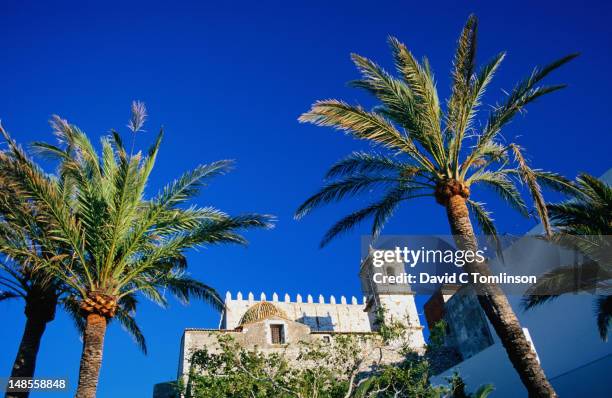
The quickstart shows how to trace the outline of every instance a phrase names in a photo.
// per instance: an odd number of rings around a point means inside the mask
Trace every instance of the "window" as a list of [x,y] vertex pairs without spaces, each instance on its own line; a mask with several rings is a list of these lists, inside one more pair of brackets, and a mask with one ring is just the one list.
[[326,335],[324,336],[323,337],[323,341],[326,343],[330,343],[331,341],[331,340],[330,336]]
[[284,344],[285,342],[284,327],[283,325],[270,325],[271,336],[271,340],[272,344]]

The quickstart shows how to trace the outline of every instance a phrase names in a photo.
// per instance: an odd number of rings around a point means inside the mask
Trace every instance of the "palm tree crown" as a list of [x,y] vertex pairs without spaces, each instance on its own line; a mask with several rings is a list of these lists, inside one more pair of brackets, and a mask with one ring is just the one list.
[[[99,312],[110,319],[116,317],[131,330],[138,331],[130,316],[135,309],[137,291],[162,306],[167,304],[165,290],[169,291],[182,301],[187,301],[192,296],[206,300],[217,309],[222,309],[222,300],[214,289],[188,276],[184,251],[198,245],[222,243],[247,243],[238,230],[255,227],[271,227],[271,216],[253,214],[230,216],[212,207],[185,206],[198,192],[208,179],[226,172],[230,169],[231,161],[220,161],[198,167],[168,185],[152,199],[145,199],[145,188],[156,159],[162,137],[161,131],[146,155],[139,153],[129,156],[118,133],[113,131],[112,135],[101,139],[102,154],[98,156],[93,145],[85,134],[75,126],[56,116],[52,121],[55,134],[64,145],[61,147],[39,142],[32,145],[37,151],[60,160],[59,177],[54,179],[45,174],[3,130],[10,149],[13,185],[20,190],[20,197],[36,205],[39,219],[46,224],[45,238],[65,248],[66,253],[52,257],[44,263],[57,279],[70,288],[74,294],[77,313]],[[144,349],[142,334],[137,332],[138,341]]]
[[[9,144],[9,151],[0,153],[0,182],[2,189],[0,196],[0,251],[7,256],[0,266],[5,275],[0,276],[0,283],[4,288],[0,293],[0,299],[21,298],[26,301],[26,315],[30,306],[40,311],[41,307],[47,310],[48,322],[54,318],[56,304],[60,304],[73,320],[80,334],[84,329],[84,322],[80,311],[77,292],[72,285],[67,283],[58,270],[70,263],[72,256],[70,246],[63,241],[54,238],[56,232],[52,230],[54,224],[48,223],[44,208],[24,189],[24,171],[36,176],[38,185],[52,192],[58,192],[66,182],[66,176],[59,179],[42,171],[15,143],[0,125],[0,130]],[[116,318],[132,336],[146,354],[145,339],[133,317],[134,303],[133,297],[122,298]]]
[[318,206],[360,193],[375,186],[385,188],[384,197],[370,205],[341,219],[324,236],[321,246],[368,217],[373,217],[372,235],[376,237],[396,207],[405,200],[432,195],[443,206],[451,195],[459,194],[464,197],[484,233],[497,236],[492,218],[482,203],[469,199],[471,187],[478,184],[489,186],[503,199],[524,215],[529,213],[517,187],[519,181],[526,183],[533,197],[536,209],[546,228],[550,232],[546,209],[539,184],[565,188],[570,183],[557,174],[529,168],[519,144],[501,140],[502,128],[528,104],[544,95],[562,89],[564,85],[540,85],[541,81],[551,72],[574,58],[576,54],[569,55],[541,68],[536,68],[528,77],[517,84],[502,104],[493,108],[482,128],[476,123],[484,93],[505,56],[502,52],[477,71],[475,62],[477,23],[475,16],[470,16],[459,38],[452,74],[452,92],[444,109],[441,105],[427,58],[420,63],[407,48],[394,37],[389,40],[399,77],[395,77],[367,58],[355,54],[351,56],[363,78],[350,83],[373,94],[381,103],[370,111],[338,100],[318,101],[298,120],[345,131],[356,138],[367,140],[387,150],[383,153],[355,152],[331,167],[326,176],[329,181],[321,190],[303,203],[295,214],[299,219]]
[[[58,146],[36,142],[33,147],[39,152],[59,160],[58,178],[54,179],[45,174],[2,129],[12,161],[8,163],[12,183],[22,199],[36,206],[37,217],[45,226],[45,238],[60,245],[64,251],[58,257],[40,256],[41,266],[71,290],[77,322],[83,329],[83,344],[76,397],[81,398],[95,397],[102,360],[104,339],[108,322],[117,317],[134,335],[144,350],[144,339],[130,315],[135,312],[138,292],[162,306],[167,304],[166,290],[183,302],[195,297],[206,300],[219,310],[224,306],[216,290],[186,274],[186,249],[206,244],[247,242],[239,231],[246,228],[271,227],[271,216],[252,214],[233,216],[211,207],[187,206],[208,179],[226,172],[231,166],[231,161],[221,161],[199,166],[168,185],[152,199],[145,198],[145,188],[154,166],[162,138],[162,131],[145,156],[140,152],[133,154],[134,140],[129,155],[116,131],[101,140],[101,154],[97,153],[89,138],[75,126],[56,116],[51,120],[54,132],[62,144]],[[146,118],[146,109],[142,103],[134,102],[132,108],[132,117],[128,126],[134,135],[141,130]]]

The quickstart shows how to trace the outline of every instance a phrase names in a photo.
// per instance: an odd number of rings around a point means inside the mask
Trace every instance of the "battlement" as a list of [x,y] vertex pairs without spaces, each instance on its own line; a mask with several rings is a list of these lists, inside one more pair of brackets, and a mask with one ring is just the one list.
[[252,291],[243,296],[243,292],[238,292],[234,295],[228,291],[225,296],[225,308],[221,325],[228,330],[238,327],[241,318],[250,308],[258,303],[265,301],[272,303],[286,314],[289,319],[309,326],[312,331],[333,331],[362,332],[371,331],[370,322],[366,310],[366,297],[359,300],[354,296],[349,299],[345,296],[340,296],[338,300],[334,295],[326,297],[320,295],[315,299],[311,293],[304,296],[297,294],[293,297],[288,294],[283,294],[283,300],[280,299],[278,294],[274,293],[269,297],[263,292],[259,294],[258,301]]
[[[398,275],[404,271],[404,263],[388,265],[382,269],[364,264],[371,264],[366,258],[362,263],[359,275],[363,297],[304,294],[252,293],[234,292],[226,291],[224,299],[224,305],[218,329],[189,328],[184,330],[179,367],[179,377],[185,375],[185,370],[190,369],[190,356],[194,349],[205,347],[213,349],[218,345],[217,336],[230,333],[242,347],[262,349],[268,353],[275,352],[287,352],[291,344],[303,341],[330,341],[338,335],[376,336],[380,326],[377,318],[378,310],[384,306],[386,319],[399,321],[407,325],[405,340],[387,345],[386,354],[377,350],[367,350],[369,354],[380,356],[379,360],[390,361],[397,361],[403,357],[397,354],[404,344],[421,353],[425,344],[414,299],[408,286],[374,286],[372,272],[383,272],[387,275]],[[280,345],[273,342],[273,331],[280,327],[285,343]],[[299,352],[299,345],[291,345],[293,352]]]
[[[293,302],[289,294],[284,294],[284,297],[282,301],[279,300],[279,295],[274,292],[269,300],[264,292],[260,293],[259,300],[255,300],[255,295],[251,292],[247,293],[246,298],[239,290],[236,294],[234,299],[231,292],[227,291],[225,295],[225,301],[226,305],[231,302],[244,302],[253,303],[265,301],[291,303],[315,303],[313,296],[309,294],[307,295],[304,301],[302,294],[297,294]],[[356,305],[362,306],[366,304],[367,300],[365,296],[362,297],[361,304],[356,297],[352,296],[348,304],[347,299],[343,294],[337,302],[336,298],[331,294],[326,304],[325,297],[320,293],[316,303],[321,304],[325,304]]]

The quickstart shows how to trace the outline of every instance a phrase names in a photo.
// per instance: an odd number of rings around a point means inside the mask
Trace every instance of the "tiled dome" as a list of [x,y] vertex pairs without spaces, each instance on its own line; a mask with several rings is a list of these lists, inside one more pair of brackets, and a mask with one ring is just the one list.
[[241,319],[239,324],[240,326],[251,323],[259,321],[274,316],[282,318],[287,319],[285,312],[278,308],[273,304],[266,301],[262,301],[251,306],[244,314]]

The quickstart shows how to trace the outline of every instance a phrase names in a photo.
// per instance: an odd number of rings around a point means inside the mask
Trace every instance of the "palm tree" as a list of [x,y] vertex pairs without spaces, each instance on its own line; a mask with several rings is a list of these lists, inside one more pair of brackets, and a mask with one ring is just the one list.
[[[38,222],[34,208],[29,203],[19,200],[19,191],[13,191],[4,174],[10,161],[5,153],[0,153],[0,167],[2,171],[0,178],[0,250],[6,257],[0,264],[0,301],[21,297],[25,302],[26,325],[10,377],[32,377],[35,369],[37,352],[47,323],[54,319],[61,288],[51,276],[43,272],[39,272],[41,265],[39,258],[52,259],[54,250],[43,247],[48,243],[42,230],[43,226]],[[28,397],[28,393],[7,393],[6,397],[19,396]]]
[[[37,355],[47,324],[54,319],[57,305],[60,304],[74,320],[79,332],[83,331],[83,324],[78,304],[73,297],[71,288],[55,276],[51,267],[45,267],[49,263],[54,263],[58,266],[69,257],[68,247],[60,242],[48,238],[51,234],[35,205],[32,201],[23,200],[23,193],[15,183],[14,172],[17,160],[8,152],[0,152],[0,252],[6,256],[0,264],[0,301],[11,299],[23,299],[25,303],[26,324],[11,373],[11,377],[33,377],[35,371]],[[121,308],[117,318],[138,343],[142,350],[146,352],[145,340],[130,313]],[[7,392],[5,396],[9,398],[15,397],[28,398],[29,391],[24,392]],[[57,180],[47,175],[41,175],[45,184],[51,186],[57,184]],[[32,164],[26,166],[31,168]]]
[[[470,16],[460,36],[454,62],[452,92],[445,109],[440,104],[432,73],[427,58],[420,63],[403,44],[391,36],[389,40],[399,77],[395,77],[367,58],[355,54],[351,57],[362,75],[361,79],[352,82],[352,86],[364,89],[379,100],[380,104],[370,111],[338,100],[316,101],[309,111],[300,116],[299,120],[321,126],[329,126],[382,148],[383,152],[356,152],[332,166],[327,175],[328,183],[298,208],[295,218],[301,218],[316,207],[377,188],[386,190],[381,199],[345,217],[331,227],[322,240],[322,246],[368,217],[373,217],[372,236],[376,237],[397,207],[406,200],[430,196],[445,208],[450,228],[460,250],[477,250],[477,243],[470,217],[474,216],[482,231],[488,235],[497,236],[493,220],[483,204],[470,198],[471,188],[477,184],[489,187],[520,213],[528,215],[527,206],[516,186],[519,181],[525,182],[534,200],[535,207],[547,231],[550,227],[540,184],[562,188],[570,183],[557,174],[530,168],[519,145],[501,140],[501,130],[527,105],[542,96],[561,89],[564,85],[543,86],[538,84],[550,73],[577,56],[569,55],[541,68],[536,68],[526,79],[519,82],[500,105],[494,107],[481,127],[477,122],[482,96],[506,54],[501,52],[477,72],[475,66],[477,18]],[[531,397],[551,397],[555,394],[526,338],[506,297],[497,285],[477,285],[479,301],[501,340],[513,365]],[[489,273],[488,265],[472,262],[466,266],[468,272]]]
[[[216,290],[186,275],[186,249],[207,244],[230,243],[245,244],[246,240],[238,233],[243,229],[271,226],[271,216],[252,214],[230,216],[212,207],[186,206],[208,179],[227,171],[232,162],[221,161],[199,166],[166,186],[159,194],[150,199],[145,199],[145,187],[152,171],[162,138],[160,131],[155,143],[145,156],[140,153],[128,154],[117,131],[101,140],[102,153],[98,155],[89,139],[80,129],[55,116],[52,123],[56,135],[64,145],[60,147],[44,143],[35,144],[36,150],[61,160],[59,172],[61,184],[47,185],[42,171],[31,163],[21,149],[7,136],[12,154],[17,160],[16,180],[26,199],[31,200],[40,209],[40,216],[49,226],[49,238],[69,247],[70,257],[59,266],[47,264],[59,278],[75,292],[84,328],[82,352],[76,398],[95,398],[102,357],[103,344],[108,322],[124,311],[133,313],[136,306],[136,294],[140,293],[158,304],[166,305],[165,291],[169,291],[184,302],[191,297],[203,298],[219,310],[223,304]],[[145,119],[144,106],[136,106],[129,126],[134,134],[141,129]]]
[[[562,294],[584,292],[609,291],[612,274],[612,243],[609,237],[612,233],[612,187],[604,182],[588,174],[582,173],[576,180],[575,185],[576,189],[571,199],[557,204],[549,204],[547,207],[554,229],[552,240],[563,246],[583,254],[587,259],[578,266],[561,266],[540,277],[537,283],[529,288],[524,299],[525,308],[530,309],[554,299]],[[595,310],[598,330],[601,338],[606,342],[612,320],[612,296],[603,294],[595,299]]]

